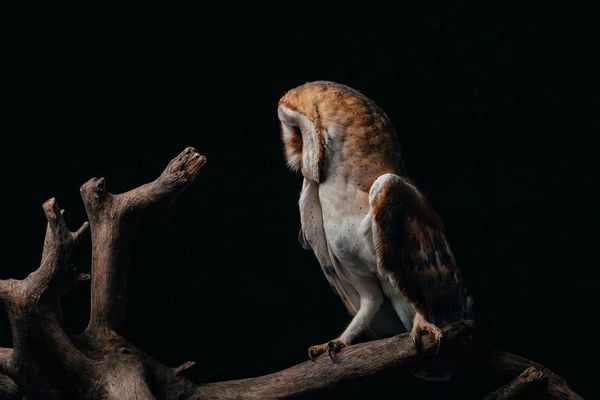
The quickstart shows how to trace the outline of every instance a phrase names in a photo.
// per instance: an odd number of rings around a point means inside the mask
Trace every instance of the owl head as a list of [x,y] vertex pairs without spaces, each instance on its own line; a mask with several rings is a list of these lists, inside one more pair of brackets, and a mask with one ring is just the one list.
[[325,180],[330,168],[343,168],[346,176],[352,176],[353,182],[360,187],[368,187],[376,177],[386,172],[398,172],[402,167],[399,144],[394,129],[388,116],[370,99],[358,91],[345,85],[328,81],[313,81],[290,90],[278,101],[278,115],[281,125],[281,133],[287,165],[294,171],[300,171],[306,179],[320,183]]

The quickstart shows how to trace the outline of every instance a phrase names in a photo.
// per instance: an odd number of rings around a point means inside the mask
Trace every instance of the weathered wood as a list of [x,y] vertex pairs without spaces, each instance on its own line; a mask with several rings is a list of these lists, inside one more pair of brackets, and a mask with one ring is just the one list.
[[80,191],[90,223],[92,238],[92,268],[91,317],[85,333],[90,336],[101,335],[105,331],[118,329],[123,322],[126,307],[128,266],[131,246],[137,223],[142,216],[142,211],[150,207],[159,205],[166,201],[172,201],[191,183],[207,160],[192,148],[188,148],[170,162],[160,176],[153,181],[122,194],[114,195],[106,191],[104,178],[92,178],[81,187]]
[[543,385],[546,381],[546,376],[534,367],[529,367],[514,379],[499,389],[486,396],[485,400],[505,400],[514,398],[518,396],[526,395],[531,396],[540,396],[545,389]]
[[[393,337],[362,343],[347,347],[335,355],[333,362],[326,353],[313,361],[308,361],[272,374],[254,378],[206,384],[198,387],[197,392],[198,398],[223,399],[274,399],[287,398],[334,387],[343,381],[371,376],[385,369],[394,368],[400,373],[412,374],[417,371],[424,356],[436,354],[437,344],[429,335],[422,339],[422,353],[418,353],[408,334],[401,334]],[[472,321],[459,321],[444,329],[444,353],[452,350],[471,334]]]
[[544,392],[549,398],[556,399],[562,399],[579,400],[583,398],[573,391],[565,379],[541,364],[517,355],[487,346],[475,344],[467,346],[463,349],[463,354],[469,356],[475,366],[497,376],[514,377],[531,367],[545,376],[547,382],[544,386]]
[[[90,220],[75,232],[68,231],[62,211],[53,197],[42,205],[48,222],[40,267],[22,280],[0,280],[0,300],[8,315],[12,331],[13,349],[0,349],[0,370],[3,374],[3,391],[8,393],[12,390],[11,381],[17,385],[25,396],[38,399],[57,399],[68,398],[89,399],[104,398],[109,399],[154,398],[149,383],[158,374],[163,380],[153,388],[171,389],[161,383],[169,383],[174,390],[172,395],[164,395],[159,398],[176,398],[186,383],[178,383],[173,369],[156,364],[150,357],[136,349],[114,331],[123,318],[126,289],[128,254],[137,220],[144,210],[174,199],[191,183],[207,160],[194,149],[187,148],[169,163],[161,175],[154,181],[122,194],[114,195],[105,190],[103,178],[90,180],[81,187],[81,194]],[[92,235],[92,279],[91,285],[92,305],[90,322],[86,331],[79,337],[74,337],[63,330],[58,303],[62,295],[80,281],[86,279],[86,274],[77,274],[68,264],[68,258],[89,225]]]
[[12,354],[12,350],[13,349],[0,347],[0,372],[3,373],[7,373],[4,371],[7,371],[11,361]]
[[[24,397],[39,399],[159,399],[163,400],[210,399],[259,399],[288,398],[334,388],[340,383],[374,375],[392,368],[399,373],[414,374],[429,357],[448,357],[468,360],[462,367],[488,371],[512,382],[491,394],[492,398],[504,398],[534,384],[542,374],[544,383],[539,387],[552,397],[568,399],[580,399],[569,387],[565,380],[543,366],[521,357],[480,345],[466,345],[465,341],[472,334],[473,321],[459,321],[444,329],[445,337],[442,354],[434,355],[438,345],[428,336],[423,337],[421,352],[417,352],[412,342],[406,334],[350,346],[335,355],[333,361],[326,355],[268,375],[245,379],[196,385],[185,377],[185,372],[196,363],[189,361],[176,368],[164,366],[145,353],[136,348],[117,332],[124,321],[129,253],[137,224],[147,210],[174,200],[194,179],[207,160],[194,149],[187,148],[169,163],[163,172],[156,180],[121,194],[112,194],[106,190],[104,179],[91,179],[80,188],[89,221],[73,233],[67,229],[63,213],[53,198],[43,204],[48,223],[40,267],[22,280],[0,280],[0,301],[8,315],[13,335],[13,349],[0,348],[0,399],[20,399]],[[76,337],[65,332],[61,323],[60,298],[73,286],[89,278],[88,274],[76,273],[68,264],[68,257],[89,226],[92,240],[91,307],[90,321],[84,333]],[[461,398],[468,398],[468,393],[461,393]]]
[[0,400],[21,400],[22,396],[17,385],[16,385],[14,381],[7,376],[0,374]]

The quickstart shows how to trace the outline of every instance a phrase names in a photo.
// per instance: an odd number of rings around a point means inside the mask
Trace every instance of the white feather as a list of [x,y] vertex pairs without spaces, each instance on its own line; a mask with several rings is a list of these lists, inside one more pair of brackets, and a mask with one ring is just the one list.
[[322,155],[320,140],[317,129],[309,119],[304,115],[296,111],[289,109],[281,105],[278,108],[278,115],[281,122],[283,139],[289,138],[293,135],[297,135],[299,129],[302,139],[302,151],[301,156],[297,154],[286,154],[288,157],[288,164],[293,170],[302,167],[304,176],[308,179],[316,182],[320,182],[320,162]]

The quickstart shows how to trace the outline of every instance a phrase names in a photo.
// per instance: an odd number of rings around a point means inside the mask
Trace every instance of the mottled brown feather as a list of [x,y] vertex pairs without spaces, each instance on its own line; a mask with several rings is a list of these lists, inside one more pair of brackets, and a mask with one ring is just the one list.
[[395,180],[388,180],[372,198],[373,221],[379,272],[383,275],[388,275],[408,301],[429,321],[442,327],[461,318],[463,288],[459,271],[446,237],[444,227],[441,220],[416,187],[406,179],[397,176]]
[[[361,93],[345,85],[327,81],[310,82],[290,90],[279,101],[279,105],[303,114],[312,122],[324,146],[328,135],[344,135],[342,148],[326,148],[323,157],[329,156],[338,158],[345,164],[340,170],[347,174],[348,181],[367,193],[376,178],[385,173],[405,174],[401,157],[400,148],[394,128],[388,116],[371,100]],[[302,152],[302,148],[298,145],[298,141],[284,140],[285,151],[288,158],[297,152]],[[322,171],[323,178],[328,171]]]

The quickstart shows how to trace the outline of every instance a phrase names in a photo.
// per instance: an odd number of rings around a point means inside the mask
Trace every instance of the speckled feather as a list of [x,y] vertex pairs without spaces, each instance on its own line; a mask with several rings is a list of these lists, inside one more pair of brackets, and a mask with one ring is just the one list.
[[[289,91],[279,100],[279,104],[305,115],[313,124],[319,135],[322,154],[321,161],[326,157],[335,157],[343,161],[348,181],[363,191],[368,192],[374,180],[379,176],[387,172],[404,174],[400,150],[395,131],[387,115],[371,100],[359,92],[347,86],[327,81],[315,81],[303,85]],[[344,135],[342,148],[336,149],[326,148],[326,131],[335,127]],[[295,136],[284,142],[286,155],[302,153],[302,141]],[[328,171],[320,171],[326,175]],[[320,165],[321,170],[326,165]]]
[[407,180],[398,177],[394,177],[373,196],[373,224],[379,272],[381,275],[389,274],[402,293],[427,320],[441,327],[445,326],[462,318],[463,296],[462,279],[453,254],[448,243],[442,221],[415,186]]

